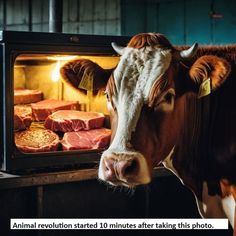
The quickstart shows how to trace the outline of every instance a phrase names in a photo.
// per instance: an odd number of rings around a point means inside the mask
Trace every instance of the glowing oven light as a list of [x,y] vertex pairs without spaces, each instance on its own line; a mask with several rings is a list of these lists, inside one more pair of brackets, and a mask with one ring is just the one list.
[[60,61],[57,61],[56,65],[53,70],[52,73],[52,74],[51,78],[53,82],[58,82],[60,78]]

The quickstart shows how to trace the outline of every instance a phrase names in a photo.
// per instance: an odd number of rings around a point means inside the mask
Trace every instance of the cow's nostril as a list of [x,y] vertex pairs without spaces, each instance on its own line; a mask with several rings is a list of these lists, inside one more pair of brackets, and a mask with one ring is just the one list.
[[126,179],[128,177],[135,176],[138,171],[138,161],[136,159],[132,159],[130,160],[123,160],[117,163],[118,164],[117,169],[118,174],[119,172],[119,177],[122,179]]
[[113,178],[115,174],[114,166],[115,160],[111,158],[107,158],[105,159],[104,160],[104,167],[103,167],[105,178],[108,180]]
[[128,175],[133,174],[137,171],[138,167],[138,163],[137,160],[133,159],[129,164],[131,164],[127,166],[125,170],[125,175]]

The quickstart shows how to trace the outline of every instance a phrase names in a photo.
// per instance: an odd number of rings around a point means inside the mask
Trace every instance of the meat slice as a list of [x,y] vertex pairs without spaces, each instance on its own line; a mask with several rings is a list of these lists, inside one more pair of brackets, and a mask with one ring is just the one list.
[[40,129],[30,129],[23,131],[15,132],[15,143],[17,148],[22,152],[30,153],[35,152],[41,152],[54,151],[58,149],[59,143],[59,136],[50,130]]
[[28,104],[32,103],[37,102],[43,99],[43,94],[42,92],[38,90],[22,89],[14,89],[14,104]]
[[15,105],[14,108],[14,130],[16,131],[28,129],[32,122],[32,114],[31,107],[26,105]]
[[63,111],[59,111],[55,112],[46,119],[44,124],[45,128],[50,129],[54,131],[68,132],[84,130],[88,130],[92,129],[101,128],[103,125],[105,117],[102,113],[92,112],[87,112],[68,110],[61,110]]
[[47,99],[33,104],[31,104],[32,110],[32,115],[34,120],[39,121],[43,121],[51,114],[56,111],[61,110],[75,110],[79,108],[79,106],[78,102],[70,101],[63,101],[52,99]]
[[87,131],[69,132],[65,133],[63,138],[61,141],[61,145],[62,143],[63,150],[70,150],[91,149],[103,149],[108,147],[110,142],[111,134],[111,129],[102,128],[100,129],[95,129]]

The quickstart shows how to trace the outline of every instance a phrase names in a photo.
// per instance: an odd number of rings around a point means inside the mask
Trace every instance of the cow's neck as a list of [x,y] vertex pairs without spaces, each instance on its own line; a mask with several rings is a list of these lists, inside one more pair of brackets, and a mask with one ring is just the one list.
[[[191,94],[184,95],[184,102],[180,105],[185,107],[181,110],[184,112],[183,121],[180,125],[181,127],[179,131],[181,133],[178,137],[176,145],[174,150],[168,162],[172,162],[172,169],[182,180],[189,187],[196,192],[197,196],[201,198],[202,188],[202,184],[206,177],[206,173],[209,166],[208,159],[208,152],[210,132],[209,126],[210,128],[210,116],[202,114],[209,114],[209,97],[202,100],[197,99],[196,95],[191,93]],[[216,185],[212,187],[215,189]]]
[[[185,183],[195,191],[198,197],[201,197],[202,187],[202,183],[206,180],[209,190],[209,194],[214,195],[220,193],[219,179],[223,173],[220,158],[227,158],[226,155],[233,155],[229,153],[223,153],[231,148],[235,144],[236,138],[236,129],[235,120],[236,108],[233,102],[236,98],[235,92],[232,90],[235,88],[236,80],[231,80],[226,83],[216,92],[201,99],[197,99],[196,95],[191,94],[185,95],[185,103],[184,120],[181,133],[175,146],[175,150],[172,156],[173,166]],[[234,162],[232,162],[231,166],[235,166]]]

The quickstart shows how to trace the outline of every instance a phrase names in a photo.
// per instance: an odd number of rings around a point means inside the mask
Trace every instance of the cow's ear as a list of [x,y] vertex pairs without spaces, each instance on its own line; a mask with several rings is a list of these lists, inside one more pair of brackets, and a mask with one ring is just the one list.
[[191,79],[195,84],[199,85],[199,89],[198,96],[199,98],[207,95],[210,94],[211,90],[215,90],[221,86],[226,79],[229,74],[231,70],[231,66],[230,65],[225,59],[215,56],[210,55],[206,55],[201,57],[197,59],[190,69],[189,74]]
[[105,89],[108,80],[111,74],[113,69],[104,69],[97,64],[87,59],[78,59],[76,60],[70,61],[65,64],[65,65],[61,67],[60,71],[62,78],[63,81],[70,86],[80,91],[83,90],[91,90],[96,91],[98,90]]

